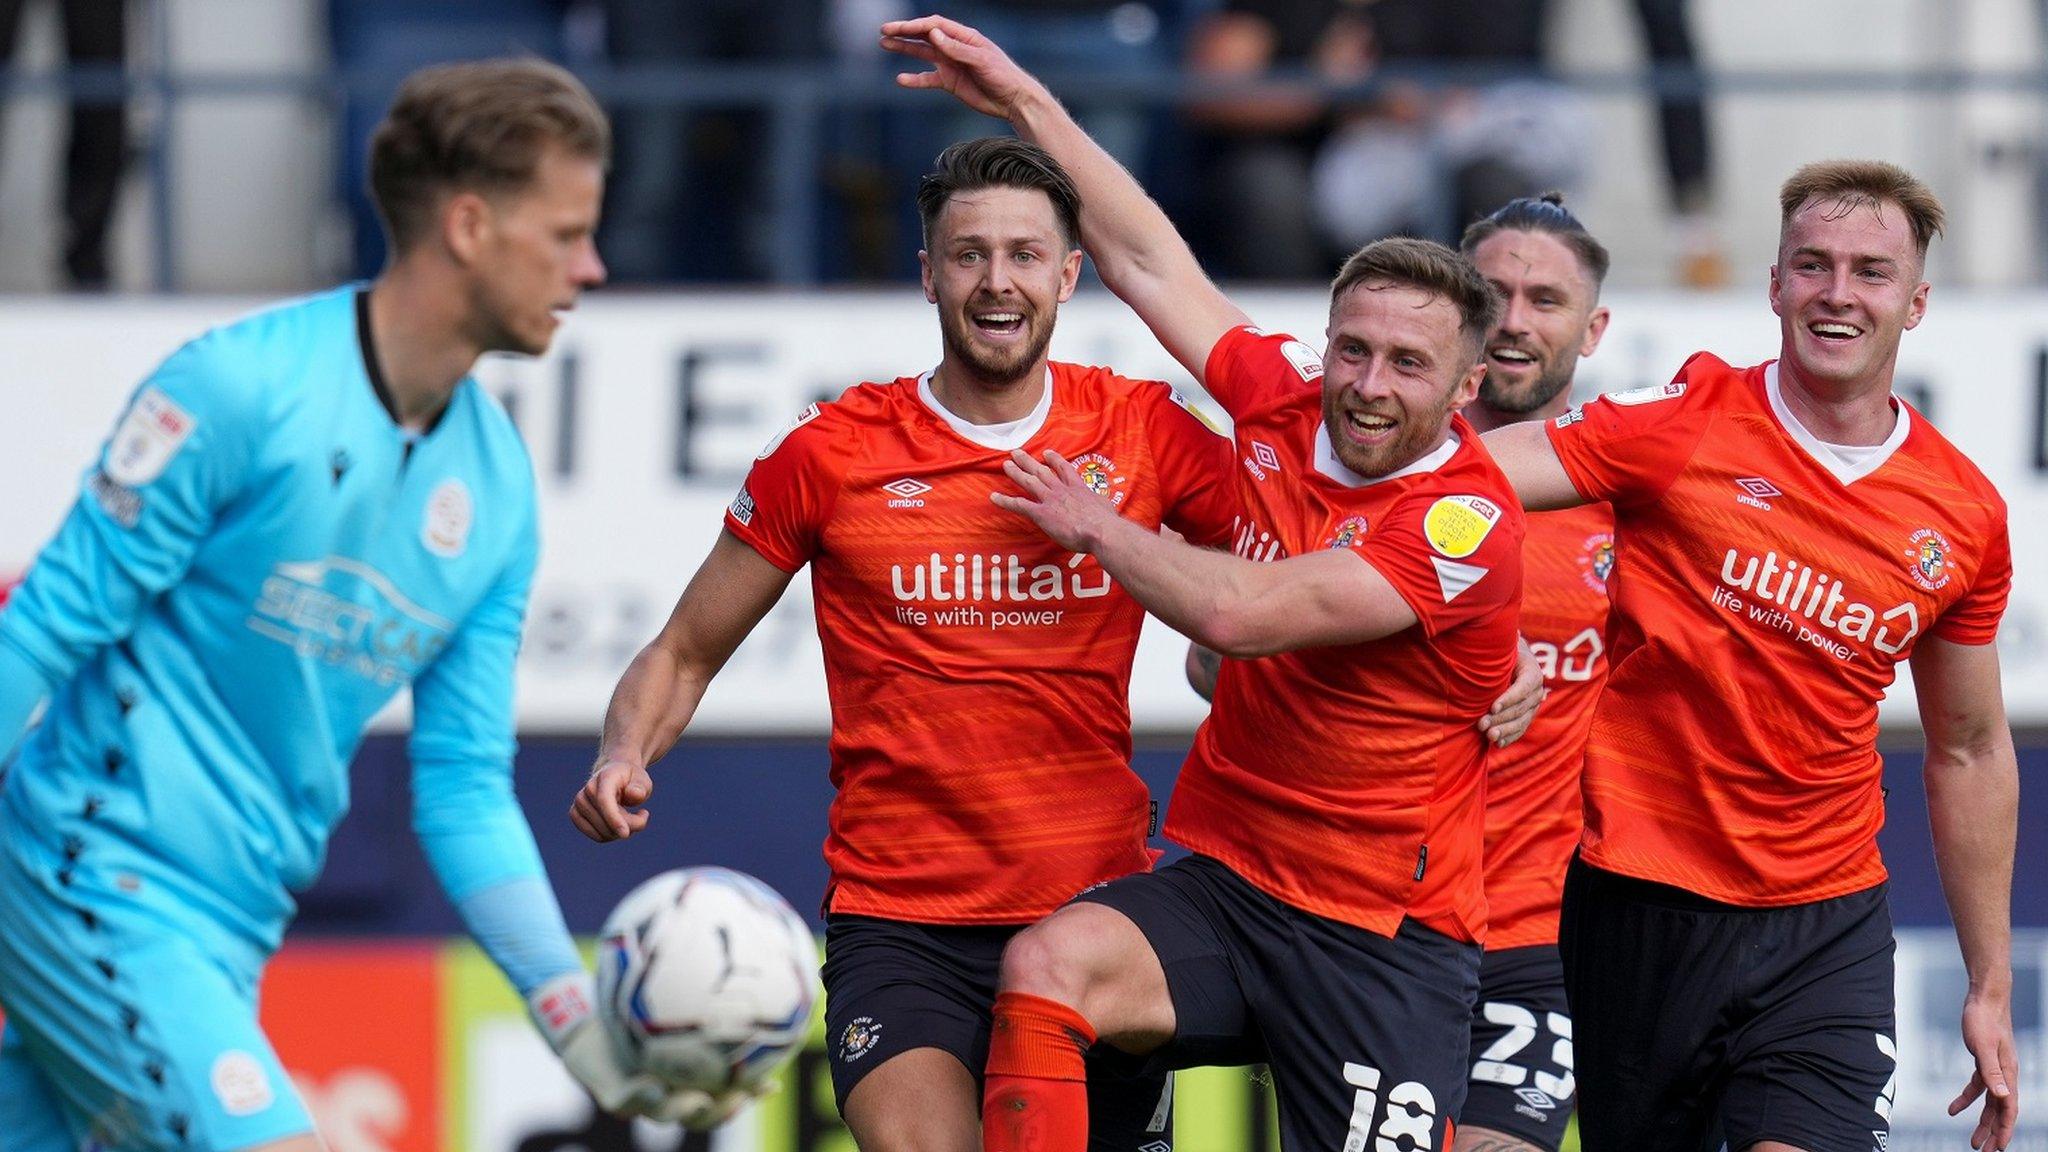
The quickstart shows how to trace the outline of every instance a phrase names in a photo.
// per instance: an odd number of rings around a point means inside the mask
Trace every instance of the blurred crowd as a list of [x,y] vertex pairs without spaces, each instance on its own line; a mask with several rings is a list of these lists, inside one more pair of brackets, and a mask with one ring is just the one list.
[[[953,0],[939,9],[986,32],[1028,68],[1052,78],[1091,131],[1151,188],[1220,279],[1283,282],[1322,281],[1356,246],[1392,233],[1452,240],[1468,221],[1515,196],[1581,189],[1594,175],[1596,123],[1583,102],[1547,68],[1549,0]],[[390,77],[438,60],[524,50],[568,63],[617,96],[656,72],[760,64],[866,78],[895,70],[877,48],[880,22],[912,13],[908,0],[350,0],[328,6],[332,57],[336,68]],[[602,239],[614,284],[754,283],[776,279],[779,235],[774,109],[757,98],[723,107],[622,98],[612,105],[617,147]],[[908,190],[944,144],[997,126],[926,102],[832,110],[802,143],[819,179],[804,244],[813,278],[836,284],[915,278],[917,222]],[[120,106],[85,97],[76,102],[66,154],[63,267],[69,285],[90,290],[107,284],[106,231],[126,146]],[[1727,277],[1714,222],[1707,111],[1695,93],[1662,98],[1658,124],[1679,284],[1715,286]],[[353,271],[374,274],[382,259],[381,238],[362,186],[364,146],[382,103],[359,96],[343,111],[340,189],[354,223]],[[120,66],[124,0],[48,0],[60,8],[71,65]],[[1679,76],[1697,63],[1684,0],[1630,0],[1647,61]],[[1100,80],[1178,76],[1218,81],[1213,95],[1180,103],[1132,89],[1106,94]],[[0,60],[11,54],[22,8],[39,0],[0,0]]]

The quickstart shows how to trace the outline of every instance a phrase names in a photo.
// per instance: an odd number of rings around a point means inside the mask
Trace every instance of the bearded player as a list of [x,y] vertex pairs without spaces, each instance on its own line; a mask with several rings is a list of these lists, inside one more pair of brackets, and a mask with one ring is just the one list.
[[1333,282],[1325,351],[1256,327],[1210,283],[1161,210],[1031,77],[972,28],[930,16],[883,26],[884,45],[936,67],[899,76],[900,85],[943,89],[1052,151],[1082,188],[1085,242],[1105,282],[1233,415],[1242,521],[1229,556],[1184,547],[1123,521],[1060,457],[1016,454],[1010,474],[1023,493],[994,498],[1096,560],[1162,620],[1227,656],[1212,709],[1179,776],[1166,832],[1194,855],[1088,893],[1018,937],[1006,952],[988,1073],[983,1146],[993,1152],[1066,1152],[1083,1146],[1094,1122],[1081,1087],[1086,1055],[1104,1049],[1144,1054],[1155,1068],[1265,1061],[1272,1069],[1286,1148],[1448,1147],[1462,1098],[1485,915],[1481,870],[1485,744],[1469,726],[1515,665],[1522,522],[1511,491],[1457,411],[1476,395],[1498,298],[1457,253],[1421,240],[1384,240],[1354,253]]
[[[1582,827],[1578,772],[1593,706],[1606,675],[1604,635],[1614,554],[1611,516],[1603,506],[1531,515],[1524,545],[1523,633],[1545,682],[1545,702],[1523,740],[1498,745],[1488,758],[1485,877],[1489,922],[1471,1038],[1472,1074],[1457,1134],[1458,1152],[1556,1152],[1575,1098],[1570,1019],[1555,940],[1563,876]],[[1609,319],[1597,295],[1609,263],[1608,253],[1554,194],[1515,200],[1468,228],[1460,248],[1503,299],[1502,316],[1485,347],[1486,374],[1466,418],[1479,431],[1518,422],[1546,420],[1566,410],[1578,359],[1595,351]],[[1192,644],[1187,666],[1190,683],[1205,699],[1213,698],[1221,654]]]
[[[1150,867],[1148,789],[1129,767],[1128,682],[1144,611],[1088,557],[1056,545],[987,501],[1011,449],[1056,450],[1082,464],[1091,486],[1147,531],[1166,525],[1196,541],[1221,542],[1231,521],[1229,444],[1185,410],[1166,386],[1047,359],[1057,308],[1074,292],[1081,265],[1076,191],[1063,171],[1037,147],[995,137],[950,146],[919,187],[925,296],[937,306],[945,352],[933,371],[853,388],[835,402],[813,406],[763,452],[725,518],[723,533],[658,638],[633,661],[611,703],[596,769],[571,809],[576,826],[599,842],[631,836],[646,826],[651,764],[676,744],[710,679],[803,567],[810,565],[833,714],[825,970],[831,1067],[838,1104],[859,1145],[870,1152],[978,1148],[980,1088],[1000,953],[1010,937],[1084,888]],[[1104,1066],[1090,1082],[1102,1122],[1093,1147],[1126,1150],[1172,1139],[1166,1074],[1125,1077]]]
[[[1586,736],[1606,674],[1605,637],[1615,547],[1612,513],[1604,504],[1583,507],[1531,515],[1523,548],[1524,580],[1521,627],[1544,673],[1547,697],[1526,738],[1488,757],[1485,880],[1489,922],[1471,1043],[1471,1075],[1456,1141],[1456,1152],[1556,1152],[1574,1104],[1572,1024],[1556,942],[1563,878],[1583,826],[1579,780]],[[1467,228],[1460,247],[1503,298],[1502,317],[1486,344],[1486,375],[1467,417],[1478,430],[1552,419],[1567,410],[1577,362],[1597,349],[1610,315],[1598,301],[1609,255],[1555,194],[1513,201]]]
[[1961,1032],[1976,1065],[1951,1114],[1986,1096],[1971,1146],[2005,1149],[2019,1110],[2011,1004],[2009,897],[2016,835],[2017,766],[2001,700],[1995,638],[2012,579],[2005,503],[1977,468],[1892,390],[1900,340],[1926,311],[1925,252],[1944,221],[1940,201],[1912,175],[1884,162],[1834,161],[1802,167],[1781,188],[1781,236],[1768,294],[1783,335],[1778,359],[1742,370],[1696,353],[1669,384],[1603,397],[1541,425],[1515,425],[1487,437],[1532,509],[1610,501],[1626,558],[1615,596],[1611,676],[1594,718],[1584,767],[1585,833],[1566,882],[1560,942],[1576,1032],[1581,1131],[1587,1152],[1694,1147],[1716,1117],[1732,1150],[1855,1152],[1886,1145],[1895,1079],[1893,940],[1876,834],[1885,817],[1876,705],[1903,661],[1910,661],[1926,742],[1925,775],[1936,859],[1969,978]]

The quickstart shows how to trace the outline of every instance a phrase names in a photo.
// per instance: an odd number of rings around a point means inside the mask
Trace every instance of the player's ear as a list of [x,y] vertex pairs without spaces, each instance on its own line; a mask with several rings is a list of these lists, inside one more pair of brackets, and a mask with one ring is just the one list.
[[1932,285],[1922,280],[1915,289],[1909,305],[1904,327],[1909,330],[1916,327],[1924,317]]
[[1452,391],[1450,407],[1452,411],[1459,411],[1476,399],[1485,375],[1486,363],[1482,360],[1475,362],[1459,381]]
[[932,265],[928,250],[920,250],[918,254],[921,273],[921,281],[924,293],[928,302],[937,304],[937,298],[934,286]]
[[1590,356],[1596,351],[1611,318],[1610,310],[1604,306],[1597,306],[1590,315],[1579,352],[1580,357]]
[[474,191],[456,191],[441,205],[440,218],[444,242],[451,254],[459,264],[467,265],[476,261],[482,251],[491,222],[491,206],[484,197]]
[[1070,299],[1077,287],[1084,256],[1083,251],[1077,248],[1068,252],[1062,271],[1058,301],[1063,303]]

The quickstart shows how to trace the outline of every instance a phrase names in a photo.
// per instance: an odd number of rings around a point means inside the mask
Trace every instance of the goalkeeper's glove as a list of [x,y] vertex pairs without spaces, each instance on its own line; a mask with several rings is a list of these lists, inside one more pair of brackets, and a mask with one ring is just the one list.
[[695,1130],[715,1128],[729,1120],[754,1099],[775,1091],[775,1081],[715,1093],[667,1084],[656,1077],[633,1069],[595,1012],[594,984],[586,972],[567,973],[542,985],[529,998],[529,1006],[536,1023],[567,1069],[605,1111],[624,1117],[638,1116]]
[[528,997],[528,1006],[539,1029],[570,1073],[605,1111],[623,1117],[650,1115],[665,1103],[670,1090],[655,1078],[631,1067],[596,1013],[593,979],[580,969],[545,982]]

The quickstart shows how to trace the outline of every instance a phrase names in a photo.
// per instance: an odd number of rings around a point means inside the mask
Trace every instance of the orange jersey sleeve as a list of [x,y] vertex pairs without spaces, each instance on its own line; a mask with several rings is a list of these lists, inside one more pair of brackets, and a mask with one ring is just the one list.
[[1205,365],[1204,386],[1234,419],[1257,408],[1288,401],[1305,393],[1319,395],[1323,370],[1320,354],[1304,342],[1284,334],[1270,335],[1257,327],[1241,326],[1224,334],[1212,349]]
[[775,566],[792,574],[802,569],[816,554],[820,532],[834,501],[847,454],[856,446],[852,437],[835,434],[834,421],[821,430],[796,435],[822,415],[821,405],[811,404],[767,446],[757,459],[725,515],[725,528]]
[[1180,534],[1190,543],[1204,548],[1225,546],[1237,508],[1232,471],[1232,449],[1230,440],[1211,429],[1190,411],[1178,394],[1162,384],[1144,389],[1137,395],[1145,413],[1144,424],[1157,465],[1162,493],[1162,521]]
[[[757,461],[726,519],[726,528],[786,571],[809,563],[832,708],[831,771],[836,789],[824,849],[831,876],[828,909],[925,923],[1020,924],[1036,920],[1091,884],[1150,867],[1148,790],[1130,768],[1128,685],[1143,610],[1088,557],[1061,549],[1023,518],[993,506],[989,494],[1012,487],[1001,470],[1009,451],[972,442],[925,403],[916,378],[859,387],[805,415]],[[1127,517],[1155,528],[1171,514],[1199,527],[1222,517],[1217,470],[1228,465],[1228,442],[1203,428],[1158,384],[1123,379],[1105,370],[1055,364],[1045,423],[1021,446],[1034,455],[1057,450]]]
[[[1920,637],[1928,633],[1988,642],[2011,581],[2004,504],[1987,480],[1919,414],[1900,401],[1893,441],[1859,465],[1833,457],[1782,408],[1772,364],[1739,371],[1703,354],[1692,359],[1662,397],[1602,398],[1550,430],[1560,459],[1583,492],[1613,494],[1621,562],[1616,569],[1610,681],[1596,709],[1585,762],[1585,857],[1602,868],[1681,887],[1723,902],[1755,906],[1801,903],[1862,890],[1885,877],[1875,838],[1884,816],[1881,764],[1876,751],[1877,703]],[[1651,457],[1664,478],[1654,487],[1613,478],[1652,475]]]
[[[1257,887],[1294,907],[1391,936],[1406,916],[1460,939],[1478,940],[1486,928],[1482,873],[1484,747],[1474,725],[1512,678],[1521,576],[1522,515],[1505,478],[1462,418],[1453,422],[1459,444],[1435,469],[1357,486],[1319,470],[1316,447],[1321,418],[1319,392],[1283,382],[1301,376],[1283,337],[1238,328],[1210,362],[1224,374],[1211,381],[1235,396],[1283,397],[1239,414],[1236,429],[1240,518],[1232,542],[1238,555],[1261,562],[1320,548],[1352,548],[1391,580],[1424,622],[1378,641],[1224,662],[1210,719],[1200,729],[1174,793],[1166,834],[1191,850],[1219,859]],[[1263,374],[1281,384],[1236,380],[1242,373]]]
[[1566,473],[1582,497],[1622,505],[1652,501],[1662,495],[1713,420],[1711,411],[1695,391],[1690,400],[1684,368],[1672,383],[1607,394],[1552,420],[1546,431]]
[[1581,767],[1595,704],[1607,678],[1606,631],[1609,612],[1608,583],[1616,565],[1612,511],[1604,503],[1530,515],[1524,549],[1524,586],[1520,625],[1549,692],[1524,738],[1488,755],[1485,860],[1489,950],[1556,943],[1563,877],[1582,830]]

